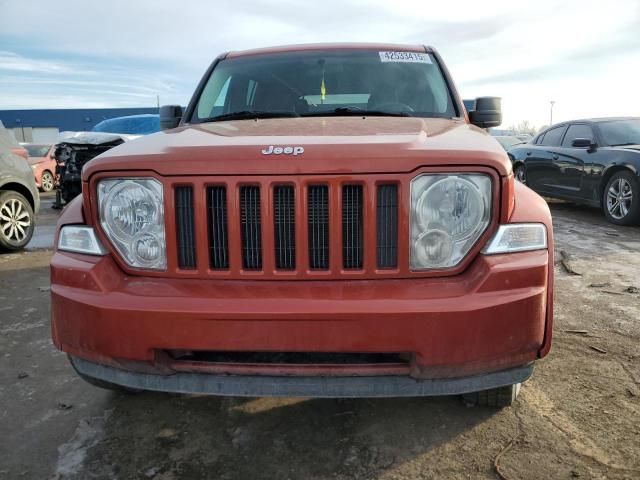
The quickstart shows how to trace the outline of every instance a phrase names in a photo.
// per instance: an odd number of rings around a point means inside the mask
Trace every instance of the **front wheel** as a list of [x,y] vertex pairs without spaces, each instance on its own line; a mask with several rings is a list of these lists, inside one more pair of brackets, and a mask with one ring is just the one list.
[[55,183],[54,177],[52,173],[48,171],[44,171],[42,174],[41,179],[41,190],[44,192],[49,192],[53,190]]
[[638,185],[637,177],[630,172],[626,171],[620,171],[612,175],[604,189],[602,203],[604,215],[609,222],[619,225],[631,225],[637,223],[640,218],[640,189]]
[[524,164],[520,164],[515,167],[514,173],[515,179],[521,183],[526,185],[526,172]]
[[9,191],[0,192],[0,249],[12,251],[20,250],[28,244],[33,234],[35,226],[35,219],[32,207],[25,197],[17,192]]
[[509,385],[492,389],[468,393],[462,395],[463,402],[468,405],[475,406],[481,406],[497,408],[502,408],[513,405],[520,391],[521,383],[516,383],[518,384]]

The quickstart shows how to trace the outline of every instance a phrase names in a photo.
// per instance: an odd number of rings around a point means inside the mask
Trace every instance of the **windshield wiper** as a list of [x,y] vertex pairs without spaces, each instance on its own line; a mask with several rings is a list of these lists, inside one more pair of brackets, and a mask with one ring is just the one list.
[[230,120],[258,119],[277,118],[290,118],[299,117],[300,115],[295,112],[287,111],[258,111],[246,110],[242,111],[232,112],[207,118],[201,120],[201,122],[210,122]]
[[372,110],[363,109],[359,107],[351,106],[349,107],[339,107],[332,110],[312,112],[301,114],[302,117],[311,116],[384,116],[405,117],[409,117],[413,116],[409,112]]
[[610,145],[613,147],[624,146],[636,145],[640,145],[640,143],[636,142],[625,142],[627,143],[614,144]]

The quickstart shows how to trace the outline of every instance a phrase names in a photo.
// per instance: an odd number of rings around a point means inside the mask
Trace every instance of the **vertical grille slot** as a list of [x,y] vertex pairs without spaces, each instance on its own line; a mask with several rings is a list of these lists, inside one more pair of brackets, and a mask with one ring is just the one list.
[[363,187],[360,185],[344,185],[342,188],[342,209],[343,267],[346,269],[361,269],[363,264]]
[[324,185],[311,185],[308,189],[308,233],[309,255],[309,264],[311,269],[325,270],[329,268],[329,223],[328,186]]
[[377,264],[378,268],[397,268],[397,256],[398,252],[397,248],[398,236],[398,200],[397,185],[379,185],[377,189]]
[[208,231],[209,233],[209,246],[210,266],[214,269],[228,269],[229,265],[227,219],[227,210],[226,187],[222,186],[216,186],[207,188]]
[[247,270],[258,270],[262,268],[261,220],[260,201],[260,187],[256,186],[242,186],[240,189],[240,213],[243,268]]
[[181,269],[194,269],[196,265],[195,232],[194,216],[193,193],[193,188],[189,186],[181,186],[175,188],[175,206],[178,255],[178,264]]
[[275,263],[277,269],[291,270],[295,269],[296,264],[295,239],[295,207],[294,188],[291,186],[275,186],[273,192],[274,203],[273,206],[274,217]]

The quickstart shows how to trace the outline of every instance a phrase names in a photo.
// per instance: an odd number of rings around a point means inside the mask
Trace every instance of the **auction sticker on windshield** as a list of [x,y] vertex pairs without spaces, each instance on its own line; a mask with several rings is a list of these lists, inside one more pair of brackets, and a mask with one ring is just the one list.
[[430,57],[428,54],[422,53],[402,51],[392,52],[394,51],[385,51],[383,52],[379,52],[380,58],[382,62],[396,62],[419,63],[424,63],[431,64],[432,62]]

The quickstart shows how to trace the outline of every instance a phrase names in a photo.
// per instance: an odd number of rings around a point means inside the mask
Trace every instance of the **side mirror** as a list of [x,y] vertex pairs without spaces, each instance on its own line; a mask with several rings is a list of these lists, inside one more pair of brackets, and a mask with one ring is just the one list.
[[160,121],[160,126],[161,130],[164,130],[176,128],[179,125],[183,115],[183,110],[182,106],[178,105],[166,105],[160,107],[159,111]]
[[595,146],[591,139],[585,138],[575,138],[572,142],[572,147],[579,148],[591,148]]
[[481,128],[487,128],[496,127],[500,125],[502,121],[501,106],[501,97],[478,97],[475,101],[475,109],[469,112],[468,111],[469,117],[471,123]]

